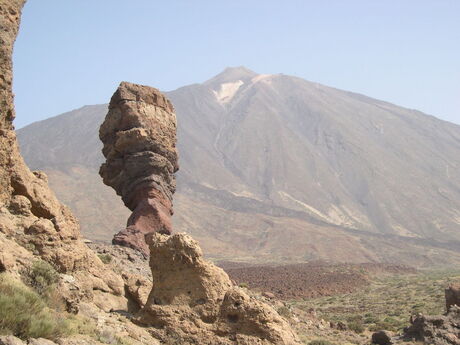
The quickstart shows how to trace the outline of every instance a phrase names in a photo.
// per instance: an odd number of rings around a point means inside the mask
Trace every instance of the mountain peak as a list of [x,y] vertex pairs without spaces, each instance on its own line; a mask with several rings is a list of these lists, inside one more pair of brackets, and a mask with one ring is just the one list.
[[204,84],[212,87],[213,86],[225,83],[234,82],[239,80],[244,81],[251,79],[259,74],[243,66],[238,66],[236,67],[229,67],[225,68],[222,72],[205,82]]

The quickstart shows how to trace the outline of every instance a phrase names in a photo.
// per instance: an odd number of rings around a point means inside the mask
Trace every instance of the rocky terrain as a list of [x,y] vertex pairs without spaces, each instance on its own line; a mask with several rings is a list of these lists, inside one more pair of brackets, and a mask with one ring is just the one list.
[[[204,83],[191,85],[166,93],[175,106],[178,122],[178,148],[181,158],[181,169],[178,173],[173,222],[177,231],[186,231],[199,240],[208,256],[217,260],[235,260],[255,263],[278,262],[288,263],[309,261],[402,263],[416,267],[457,264],[460,260],[459,214],[460,204],[459,185],[460,127],[410,109],[406,109],[381,101],[284,75],[262,75],[240,67],[228,69]],[[97,130],[107,111],[105,104],[86,107],[19,129],[21,149],[28,163],[47,172],[51,185],[81,220],[84,235],[89,238],[110,241],[114,233],[123,229],[129,213],[116,195],[100,182],[97,171],[103,160]]]
[[[276,294],[300,297],[308,291],[300,286],[307,281],[322,294],[348,292],[369,274],[386,270],[404,274],[413,272],[403,267],[377,264],[357,265],[336,265],[300,264],[287,266],[227,268],[238,276],[260,281],[261,273],[278,281],[278,287],[268,280],[274,293],[258,294],[234,283],[224,270],[205,259],[198,242],[186,233],[171,233],[172,197],[175,190],[174,173],[178,168],[176,148],[176,123],[171,103],[157,90],[150,87],[123,82],[113,96],[108,114],[100,130],[106,161],[99,170],[105,183],[113,188],[132,213],[125,228],[115,238],[115,245],[93,243],[82,238],[79,223],[68,208],[61,204],[48,186],[46,174],[40,171],[30,171],[20,155],[12,122],[14,118],[11,55],[19,24],[23,0],[0,0],[0,165],[0,345],[84,345],[97,344],[130,345],[153,344],[264,345],[329,344],[319,338],[326,335],[344,344],[368,344],[371,337],[351,322],[347,324],[319,319],[315,311],[276,299]],[[372,337],[373,341],[380,344],[413,340],[436,345],[459,344],[459,286],[453,283],[445,292],[446,315],[437,316],[416,315],[400,337],[381,331]],[[271,204],[267,211],[267,200],[239,195],[242,204],[232,204],[227,191],[205,192],[199,185],[188,184],[192,195],[198,191],[203,199],[224,210],[244,213],[252,207],[273,218],[299,218],[322,229],[341,230],[337,223],[323,222],[294,208]],[[420,250],[430,246],[436,249],[424,258],[428,262],[443,262],[438,255],[451,253],[455,262],[456,244],[448,229],[442,233],[446,242],[423,239],[410,242]],[[222,105],[230,103],[247,80],[232,81],[234,70],[211,95]],[[386,235],[378,238],[390,242],[396,238]],[[294,242],[287,231],[279,235]],[[320,287],[331,286],[330,291],[321,292]],[[365,230],[343,229],[360,234]],[[340,305],[342,311],[350,306]]]
[[311,298],[341,294],[350,293],[369,285],[371,277],[375,275],[390,274],[400,274],[415,273],[414,269],[409,267],[378,264],[354,264],[356,265],[345,264],[333,265],[321,263],[307,263],[303,264],[295,264],[279,266],[257,266],[225,268],[231,278],[241,285],[245,285],[256,291],[263,293],[269,293],[279,299],[292,299]]
[[459,293],[460,287],[459,283],[454,285],[450,286],[445,290],[446,312],[444,315],[428,316],[423,315],[411,316],[410,321],[410,326],[405,328],[401,338],[407,340],[411,340],[422,341],[427,344],[442,345],[449,344],[456,345],[460,344],[460,295]]
[[[0,343],[10,345],[27,343],[36,345],[65,344],[197,344],[267,344],[294,345],[300,343],[289,325],[272,307],[234,286],[224,271],[205,260],[196,241],[186,234],[169,235],[171,228],[167,228],[174,188],[173,174],[177,167],[175,119],[169,102],[156,90],[149,87],[123,83],[112,98],[113,106],[100,132],[105,145],[104,152],[108,162],[100,169],[105,182],[114,188],[133,211],[128,226],[124,244],[138,243],[136,231],[145,233],[150,252],[151,276],[138,274],[132,265],[111,265],[108,255],[98,255],[86,245],[81,237],[79,224],[68,208],[61,204],[48,187],[46,174],[38,171],[31,172],[21,159],[12,123],[14,116],[11,56],[24,0],[0,0],[0,40],[1,44],[0,85],[0,181],[1,187],[0,226]],[[118,247],[119,263],[126,259],[134,263],[142,259],[137,249]],[[145,131],[155,136],[155,141],[150,140]]]
[[[8,1],[1,1],[1,52],[2,60],[0,65],[1,83],[0,150],[0,182],[1,186],[0,215],[0,244],[2,251],[0,266],[3,271],[18,273],[32,263],[34,255],[53,264],[60,273],[67,273],[83,279],[76,296],[69,297],[68,304],[72,298],[91,298],[97,294],[103,299],[105,294],[122,295],[124,286],[122,278],[106,269],[94,253],[88,249],[81,239],[79,225],[69,209],[58,201],[53,193],[48,187],[46,174],[38,171],[31,172],[21,157],[12,123],[14,116],[14,111],[12,89],[12,72],[11,57],[14,41],[17,33],[23,1]],[[72,296],[76,293],[68,291]]]

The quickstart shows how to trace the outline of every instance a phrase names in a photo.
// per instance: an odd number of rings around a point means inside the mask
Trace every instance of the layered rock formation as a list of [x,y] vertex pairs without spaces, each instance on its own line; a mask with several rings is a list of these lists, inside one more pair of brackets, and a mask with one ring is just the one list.
[[86,247],[80,237],[79,224],[68,208],[60,203],[48,186],[46,174],[38,171],[30,172],[20,155],[12,122],[15,117],[12,88],[12,49],[18,30],[23,0],[0,0],[0,149],[0,246],[1,250],[0,271],[18,274],[31,265],[34,260],[41,259],[53,265],[58,272],[72,275],[72,284],[62,283],[61,291],[69,309],[74,311],[78,308],[75,303],[81,300],[93,300],[97,295],[100,301],[104,301],[106,293],[123,299],[124,285],[122,278],[106,268],[94,253]]
[[124,203],[133,213],[128,220],[126,228],[114,236],[113,243],[137,249],[148,255],[148,249],[144,237],[148,233],[157,232],[165,234],[170,234],[172,230],[171,220],[172,210],[172,195],[175,190],[175,178],[173,174],[178,170],[178,160],[176,148],[176,118],[172,104],[156,89],[145,86],[122,82],[112,98],[109,107],[109,111],[100,129],[100,138],[104,145],[103,153],[106,158],[100,169],[100,174],[105,184],[114,188],[117,194],[121,196]]
[[197,242],[185,234],[171,235],[172,196],[175,190],[174,174],[178,169],[176,146],[176,120],[171,103],[157,90],[150,87],[122,82],[111,100],[108,113],[100,129],[100,137],[104,145],[103,152],[106,159],[100,170],[104,183],[114,188],[125,204],[133,213],[129,219],[127,228],[116,235],[113,242],[137,249],[145,253],[149,252],[153,286],[146,302],[136,318],[137,322],[148,327],[152,335],[166,343],[189,344],[236,344],[276,344],[297,344],[296,336],[285,321],[270,307],[250,297],[242,290],[233,286],[228,276],[223,270],[204,260]]
[[242,289],[233,285],[225,272],[211,263],[204,260],[202,252],[196,241],[184,233],[168,236],[155,233],[148,236],[151,254],[150,259],[153,281],[153,287],[146,304],[139,314],[137,320],[140,324],[153,327],[150,330],[153,335],[166,343],[215,345],[246,344],[298,344],[297,338],[286,321],[273,309],[247,293]]

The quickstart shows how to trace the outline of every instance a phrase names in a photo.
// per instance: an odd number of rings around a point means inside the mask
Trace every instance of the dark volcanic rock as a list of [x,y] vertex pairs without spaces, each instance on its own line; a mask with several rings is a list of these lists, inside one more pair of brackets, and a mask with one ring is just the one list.
[[428,316],[420,315],[415,317],[411,317],[411,325],[404,329],[403,337],[407,340],[411,340],[422,341],[427,344],[442,345],[452,344],[453,345],[460,345],[460,339],[458,336],[460,333],[460,308],[456,306],[451,306],[449,311],[446,315],[432,316]]
[[392,340],[391,334],[388,331],[382,330],[383,331],[379,331],[372,334],[372,336],[371,340],[373,344],[384,345],[390,345],[395,343]]
[[174,174],[178,169],[178,158],[176,148],[176,118],[172,104],[156,89],[146,86],[122,82],[112,97],[109,107],[109,111],[100,129],[99,136],[104,145],[102,152],[106,159],[99,170],[105,184],[114,188],[117,194],[121,196],[124,203],[132,212],[128,220],[126,228],[114,236],[113,243],[137,249],[148,255],[148,247],[145,242],[144,236],[149,233],[156,232],[167,234],[172,232],[171,218],[172,214],[172,196],[175,190],[175,179]]
[[451,307],[451,306],[455,305],[460,306],[460,284],[455,284],[450,286],[445,290],[446,310],[449,311]]

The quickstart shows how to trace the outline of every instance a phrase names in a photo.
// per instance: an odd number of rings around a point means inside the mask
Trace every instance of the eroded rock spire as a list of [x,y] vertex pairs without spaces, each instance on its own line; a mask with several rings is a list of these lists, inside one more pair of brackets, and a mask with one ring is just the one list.
[[175,190],[175,179],[174,174],[178,169],[178,158],[176,148],[176,118],[172,104],[155,88],[130,83],[122,82],[112,97],[105,120],[101,126],[99,134],[103,144],[103,153],[106,159],[99,170],[105,184],[114,188],[117,194],[121,196],[124,203],[133,213],[128,220],[126,229],[121,231],[114,236],[113,243],[137,249],[147,255],[149,250],[144,237],[147,233],[158,232],[164,234],[172,233],[171,217],[173,213],[172,208],[172,196]]

